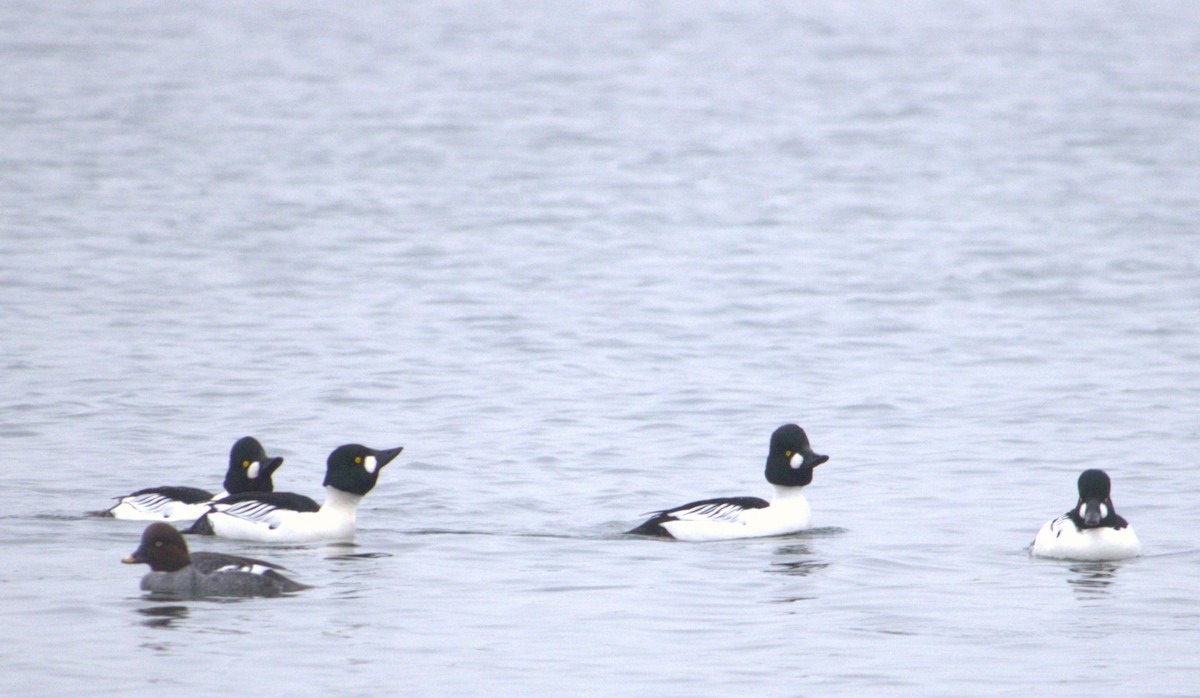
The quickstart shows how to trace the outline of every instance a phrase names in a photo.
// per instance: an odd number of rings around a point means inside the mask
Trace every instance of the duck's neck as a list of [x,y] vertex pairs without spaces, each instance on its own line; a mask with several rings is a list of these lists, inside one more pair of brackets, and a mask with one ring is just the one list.
[[775,491],[771,502],[771,506],[786,506],[795,503],[806,503],[806,500],[802,493],[803,487],[773,485]]
[[336,513],[341,515],[353,517],[359,504],[362,500],[363,496],[349,493],[330,486],[326,486],[327,494],[325,500],[320,509],[321,513]]

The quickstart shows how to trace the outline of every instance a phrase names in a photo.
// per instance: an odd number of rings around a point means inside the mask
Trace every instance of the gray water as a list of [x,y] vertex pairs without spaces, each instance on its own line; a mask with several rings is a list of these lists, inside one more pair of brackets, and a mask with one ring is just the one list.
[[[522,3],[50,3],[10,0],[0,6],[0,345],[4,495],[0,529],[0,694],[13,695],[207,694],[250,684],[254,695],[1195,695],[1200,689],[1196,457],[1200,415],[1200,4],[1188,2]],[[362,505],[355,546],[272,546],[200,539],[192,547],[268,557],[316,588],[285,599],[161,603],[140,595],[137,569],[118,563],[136,544],[143,524],[82,517],[117,495],[154,484],[219,485],[230,444],[249,433],[286,460],[277,487],[320,497],[325,455],[342,442],[406,448]],[[807,491],[817,529],[794,537],[699,545],[622,537],[643,512],[707,496],[769,494],[761,472],[771,430],[798,421],[829,460]],[[1031,560],[1024,550],[1041,523],[1073,506],[1075,477],[1089,466],[1112,474],[1116,508],[1136,526],[1148,554],[1131,562],[1089,565]]]

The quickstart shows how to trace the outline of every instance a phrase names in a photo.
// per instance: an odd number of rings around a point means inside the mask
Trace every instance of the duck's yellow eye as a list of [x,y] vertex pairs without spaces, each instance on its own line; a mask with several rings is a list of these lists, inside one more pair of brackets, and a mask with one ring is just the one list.
[[248,468],[250,464],[251,463],[247,460],[244,460],[242,466],[244,468]]
[[788,450],[789,451],[785,451],[785,456],[789,458],[792,456],[792,451]]
[[162,541],[155,541],[154,543],[155,547],[162,547],[163,543]]
[[363,459],[362,458],[361,456],[356,456],[355,459],[355,463],[357,464],[361,464]]

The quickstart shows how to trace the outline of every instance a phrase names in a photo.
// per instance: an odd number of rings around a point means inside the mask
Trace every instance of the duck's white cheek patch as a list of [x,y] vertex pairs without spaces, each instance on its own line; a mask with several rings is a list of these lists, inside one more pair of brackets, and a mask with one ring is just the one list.
[[364,460],[363,465],[366,471],[370,474],[374,474],[377,468],[377,459],[373,456],[367,456]]
[[258,475],[260,470],[261,464],[257,461],[252,462],[247,470],[247,476],[251,479],[255,479]]
[[790,463],[790,467],[793,469],[798,469],[803,462],[803,455],[799,453],[795,453],[791,458]]
[[1109,513],[1108,507],[1102,503],[1099,508],[1100,510],[1100,515],[1102,519],[1107,518]]

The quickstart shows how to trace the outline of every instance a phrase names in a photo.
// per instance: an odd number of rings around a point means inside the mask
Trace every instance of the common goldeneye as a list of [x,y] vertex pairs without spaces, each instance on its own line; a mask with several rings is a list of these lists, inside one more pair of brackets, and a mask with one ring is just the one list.
[[348,541],[354,539],[357,508],[362,499],[376,484],[380,470],[397,456],[404,448],[377,450],[356,444],[339,446],[327,458],[327,471],[323,484],[328,492],[322,506],[306,496],[290,493],[244,493],[227,497],[208,504],[207,512],[186,532],[236,539],[270,542]]
[[793,423],[778,427],[771,437],[765,472],[766,480],[774,486],[775,493],[771,503],[756,497],[715,498],[693,502],[675,508],[657,511],[650,519],[628,533],[639,535],[672,538],[690,541],[700,541],[783,535],[807,529],[811,524],[810,508],[801,490],[812,482],[813,468],[827,461],[830,457],[814,453],[803,429]]
[[179,598],[193,598],[209,596],[273,596],[310,588],[280,574],[281,566],[255,559],[218,553],[198,552],[189,555],[186,543],[178,530],[166,523],[153,523],[144,530],[139,548],[121,561],[127,564],[148,564],[152,570],[141,579],[141,590]]
[[268,457],[262,445],[255,438],[248,436],[238,440],[231,449],[228,469],[223,483],[224,491],[216,494],[195,487],[169,486],[146,488],[125,496],[117,497],[118,503],[110,508],[96,513],[100,516],[131,520],[192,521],[206,513],[210,502],[233,494],[245,492],[271,492],[273,488],[272,474],[283,464],[283,457]]
[[1131,525],[1116,513],[1111,497],[1111,480],[1104,471],[1097,469],[1084,470],[1078,480],[1079,498],[1075,508],[1043,525],[1030,547],[1030,554],[1041,557],[1086,561],[1105,561],[1125,559],[1142,555],[1142,546]]

